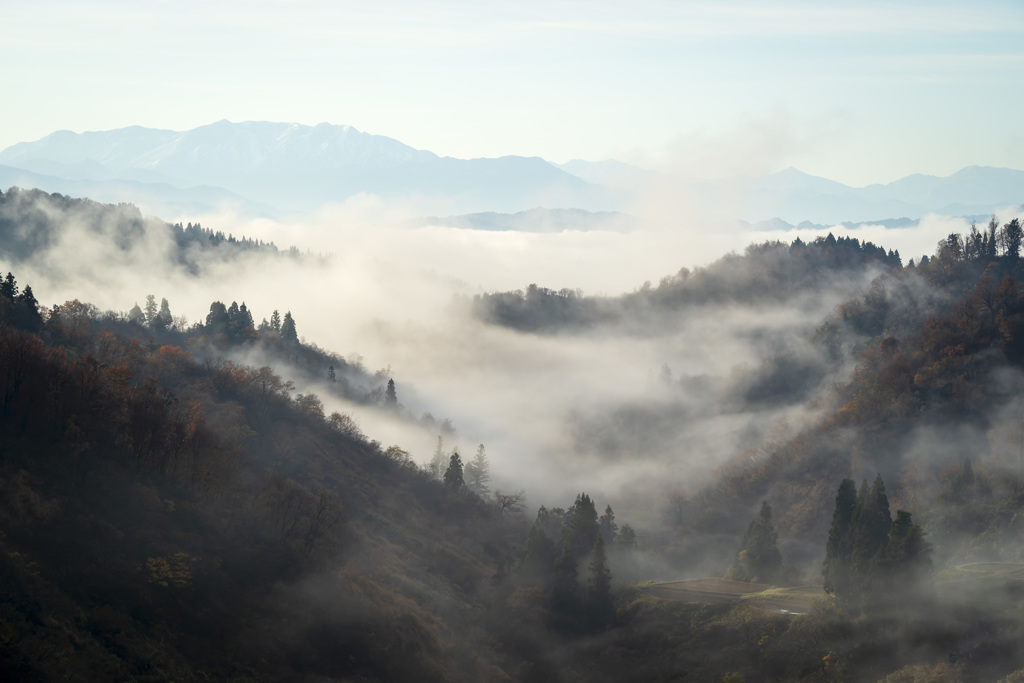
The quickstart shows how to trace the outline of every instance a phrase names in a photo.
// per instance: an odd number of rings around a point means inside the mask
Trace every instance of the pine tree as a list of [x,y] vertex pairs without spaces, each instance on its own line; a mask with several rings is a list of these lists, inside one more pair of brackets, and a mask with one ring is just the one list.
[[1005,245],[1005,255],[1015,262],[1020,257],[1020,251],[1024,237],[1024,231],[1018,218],[1014,218],[1008,223],[1003,226],[1004,239]]
[[144,310],[147,327],[148,326],[153,328],[155,321],[157,315],[158,309],[155,299],[155,295],[150,294],[146,296],[146,302]]
[[836,498],[836,503],[826,549],[826,555],[822,570],[825,592],[836,595],[841,601],[848,601],[850,597],[852,564],[853,534],[853,523],[857,501],[856,486],[852,479],[846,478],[840,484]]
[[854,530],[853,561],[858,573],[865,577],[868,573],[870,562],[884,550],[892,521],[889,504],[885,491],[884,483],[879,473],[869,492],[865,479],[858,495],[858,507],[854,520]]
[[280,334],[282,339],[287,342],[297,342],[298,338],[295,323],[289,310],[284,316],[281,326]]
[[8,272],[6,277],[0,284],[0,296],[12,302],[15,301],[18,294],[18,289],[16,280],[12,273]]
[[453,452],[450,457],[448,467],[444,474],[443,479],[446,486],[455,490],[461,490],[465,485],[461,458],[457,452]]
[[780,574],[782,567],[781,555],[777,548],[777,534],[771,521],[772,511],[767,501],[763,501],[758,518],[751,522],[744,537],[733,566],[732,575],[743,581],[773,582]]
[[328,368],[327,377],[329,382],[336,382],[337,380],[336,372],[332,363]]
[[396,411],[398,407],[397,395],[394,380],[389,378],[384,397],[384,408],[388,410]]
[[281,329],[281,318],[279,314],[278,310],[275,309],[272,314],[270,322],[270,329],[275,332],[280,333]]
[[254,320],[244,301],[239,307],[238,324],[239,329],[248,330],[254,329]]
[[913,578],[918,574],[930,568],[932,545],[926,541],[923,529],[912,521],[912,516],[910,512],[898,509],[896,518],[893,522],[884,555],[886,569],[891,575]]
[[579,493],[573,506],[568,512],[565,526],[563,528],[560,543],[561,548],[568,551],[574,558],[578,559],[586,556],[592,549],[599,533],[598,518],[594,504],[590,497],[585,493]]
[[443,437],[439,435],[437,438],[437,444],[431,460],[427,467],[428,473],[435,479],[442,479],[447,458],[443,448]]
[[613,544],[618,530],[618,526],[615,521],[615,516],[611,506],[607,504],[605,512],[599,519],[599,525],[600,533],[604,540],[604,544]]
[[162,298],[159,310],[154,317],[152,326],[154,330],[163,331],[169,328],[173,322],[173,318],[169,308],[169,304],[167,298]]
[[466,465],[465,472],[466,483],[470,490],[485,500],[490,496],[489,484],[491,480],[489,472],[489,463],[484,446],[480,444],[472,461]]
[[38,332],[42,327],[43,322],[39,310],[39,304],[35,297],[30,285],[26,285],[23,291],[17,298],[17,307],[16,312],[15,325],[20,328],[32,332]]
[[214,301],[210,307],[210,311],[206,317],[205,325],[207,334],[212,337],[218,334],[227,334],[229,327],[229,319],[227,310],[223,303],[219,301]]
[[628,524],[624,524],[620,529],[616,539],[616,545],[620,548],[631,550],[635,549],[637,545],[637,536],[633,528]]

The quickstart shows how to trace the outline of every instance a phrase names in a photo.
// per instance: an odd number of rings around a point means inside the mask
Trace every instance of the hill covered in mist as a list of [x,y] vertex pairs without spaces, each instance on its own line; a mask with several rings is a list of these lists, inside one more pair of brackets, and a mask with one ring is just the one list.
[[[0,666],[8,677],[36,681],[71,676],[141,680],[1000,680],[1023,668],[1021,609],[1024,277],[1019,220],[944,237],[933,257],[904,261],[895,251],[844,236],[757,245],[616,297],[534,287],[472,298],[444,291],[444,304],[408,321],[387,320],[412,314],[384,306],[379,293],[397,282],[402,297],[437,281],[388,266],[380,279],[337,287],[335,259],[289,255],[260,240],[143,218],[134,208],[13,190],[0,197],[0,264],[19,274],[0,281]],[[371,372],[356,353],[380,348],[324,350],[311,332],[364,325],[363,343],[378,343],[396,367]],[[60,302],[50,292],[104,291],[104,267],[121,271],[116,299],[126,308],[159,281],[170,299],[149,298],[131,310],[104,310],[72,296]],[[368,323],[335,313],[338,298],[370,298]],[[201,295],[204,314],[195,323],[169,314]],[[211,300],[228,282],[237,301]],[[684,579],[719,588],[677,591]]]

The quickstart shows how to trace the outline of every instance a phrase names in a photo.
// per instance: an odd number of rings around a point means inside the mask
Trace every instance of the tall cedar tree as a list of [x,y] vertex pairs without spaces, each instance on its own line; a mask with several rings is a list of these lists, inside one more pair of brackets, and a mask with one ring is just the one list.
[[744,581],[772,582],[779,577],[782,567],[781,555],[777,547],[777,534],[771,521],[772,511],[767,501],[763,501],[758,518],[751,522],[744,537],[741,548],[737,554],[733,569],[733,575]]
[[398,403],[396,389],[393,379],[389,378],[384,397],[384,408],[390,410],[397,410]]
[[230,321],[227,309],[223,303],[219,301],[214,301],[210,307],[210,311],[206,318],[206,332],[210,337],[214,337],[219,334],[228,334]]
[[565,526],[563,527],[560,545],[563,551],[568,551],[574,560],[578,560],[589,554],[593,548],[599,534],[598,517],[593,500],[585,493],[579,493],[573,506],[568,512]]
[[151,294],[146,296],[146,300],[144,312],[145,312],[146,324],[151,327],[154,326],[156,317],[158,312],[158,308],[155,299],[155,295]]
[[484,445],[480,443],[473,460],[466,465],[465,472],[466,484],[472,491],[485,500],[490,496],[489,484],[491,480],[489,472],[489,464]]
[[443,447],[444,442],[443,437],[439,435],[437,438],[437,444],[431,460],[427,466],[427,470],[433,479],[441,480],[444,474],[447,460]]
[[446,486],[455,490],[459,490],[463,488],[465,484],[464,480],[463,469],[461,458],[457,452],[453,452],[449,460],[449,464],[444,474],[444,482]]
[[838,489],[833,517],[826,548],[826,555],[822,570],[825,592],[844,598],[850,594],[852,571],[853,525],[857,502],[856,485],[852,479],[844,478]]
[[287,342],[297,342],[298,338],[295,323],[289,310],[285,314],[281,326],[280,334],[282,339]]
[[924,533],[920,526],[913,523],[910,512],[899,510],[895,521],[890,521],[889,506],[880,474],[870,490],[864,480],[855,498],[853,480],[846,479],[840,484],[822,572],[825,579],[825,591],[834,594],[844,608],[855,614],[865,611],[875,611],[905,596],[908,588],[917,586],[922,575],[931,565],[931,546],[924,539]]
[[604,540],[605,545],[613,544],[618,531],[618,526],[615,521],[615,516],[611,506],[607,504],[605,512],[599,519],[599,525],[600,533]]

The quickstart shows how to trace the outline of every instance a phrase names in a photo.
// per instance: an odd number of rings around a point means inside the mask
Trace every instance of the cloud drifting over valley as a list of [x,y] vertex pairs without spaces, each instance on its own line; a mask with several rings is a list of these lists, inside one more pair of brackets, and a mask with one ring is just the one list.
[[[849,281],[816,293],[813,298],[778,306],[717,304],[692,306],[668,326],[637,334],[636,329],[604,327],[585,335],[537,335],[485,324],[468,312],[474,294],[524,288],[529,284],[615,296],[686,268],[705,265],[727,252],[770,239],[813,241],[813,232],[708,231],[686,221],[627,232],[530,233],[473,231],[440,226],[410,227],[406,213],[365,196],[295,224],[239,220],[228,214],[197,217],[207,228],[298,247],[305,259],[254,254],[204,264],[197,278],[169,261],[170,243],[152,229],[126,253],[84,225],[71,225],[59,242],[27,263],[0,263],[32,287],[46,306],[76,297],[106,309],[125,311],[151,293],[169,299],[173,313],[202,322],[212,300],[246,302],[257,322],[275,309],[293,312],[301,337],[344,356],[360,355],[369,369],[389,368],[399,387],[399,399],[414,417],[426,412],[454,420],[459,435],[445,445],[470,454],[480,442],[488,447],[499,487],[525,488],[535,504],[563,500],[582,488],[612,499],[628,486],[694,487],[737,451],[755,446],[769,430],[795,430],[810,417],[800,405],[728,406],[740,377],[757,369],[764,360],[789,353],[815,359],[807,338],[836,305],[850,296]],[[408,448],[419,463],[429,459],[437,433],[356,405],[345,405],[324,395],[327,408],[352,413],[369,437]],[[867,226],[847,233],[900,251],[905,258],[933,252],[936,240],[966,227],[961,220],[928,217],[916,227],[898,230]],[[640,435],[634,445],[625,436],[610,444],[593,428],[610,420],[628,420],[628,406],[645,406],[680,418],[647,426],[634,424],[623,431]],[[678,383],[670,390],[659,378],[664,364]],[[687,377],[712,379],[702,390],[684,383]],[[315,382],[298,391],[320,391]]]

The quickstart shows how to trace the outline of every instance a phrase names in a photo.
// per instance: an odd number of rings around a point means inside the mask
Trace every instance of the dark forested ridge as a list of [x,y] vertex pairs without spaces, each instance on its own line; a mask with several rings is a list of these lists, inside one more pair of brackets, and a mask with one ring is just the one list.
[[619,297],[588,297],[578,290],[564,289],[556,291],[532,284],[524,290],[479,295],[474,298],[473,311],[482,320],[514,329],[545,334],[560,332],[584,332],[601,327],[624,326],[636,333],[645,334],[673,325],[673,319],[688,308],[725,306],[731,304],[799,304],[799,299],[823,288],[852,287],[867,274],[884,272],[903,266],[899,253],[854,238],[829,236],[806,244],[798,238],[790,245],[778,242],[751,245],[743,256],[732,254],[706,267],[693,270],[684,268],[674,275],[664,277],[655,288],[648,281],[636,292]]
[[[11,273],[0,285],[0,679],[17,680],[692,681],[1014,681],[1024,676],[1024,347],[1024,298],[1020,224],[994,221],[988,228],[942,239],[933,257],[903,264],[898,254],[844,237],[761,245],[614,300],[541,290],[478,298],[475,313],[493,322],[536,334],[617,328],[633,335],[668,329],[695,308],[738,305],[804,307],[824,286],[850,294],[789,348],[781,340],[760,367],[737,368],[729,377],[661,374],[659,403],[623,402],[602,413],[574,415],[571,437],[594,453],[593,467],[623,461],[625,449],[662,449],[678,460],[691,444],[657,441],[662,426],[722,414],[766,415],[781,405],[804,409],[798,425],[772,432],[687,488],[627,490],[624,508],[579,491],[574,500],[533,500],[523,490],[494,488],[484,445],[473,454],[445,450],[442,438],[430,463],[418,467],[400,444],[384,447],[310,393],[295,395],[291,379],[315,377],[337,395],[403,417],[399,382],[301,340],[302,321],[276,311],[257,324],[249,302],[212,302],[206,319],[189,326],[153,295],[127,313],[104,312],[77,300],[46,307]],[[14,220],[1,236],[30,257],[50,238]],[[97,234],[130,242],[142,227],[120,218]],[[661,516],[633,517],[629,497],[657,502]],[[180,227],[181,238],[217,250],[210,232]],[[97,207],[46,194],[31,203],[68,201],[71,214]],[[14,190],[2,196],[14,206],[28,195]],[[244,356],[270,359],[260,368],[240,362]],[[245,240],[236,249],[270,248]]]
[[[101,239],[123,251],[128,251],[143,244],[150,234],[165,234],[171,237],[174,247],[173,260],[190,272],[197,273],[204,259],[213,258],[225,260],[237,257],[243,251],[279,253],[275,244],[243,237],[238,238],[194,224],[170,224],[144,215],[132,204],[102,204],[89,200],[12,187],[6,193],[0,192],[0,245],[14,263],[22,263],[64,239],[78,240]],[[297,252],[293,249],[285,253],[296,256]]]

